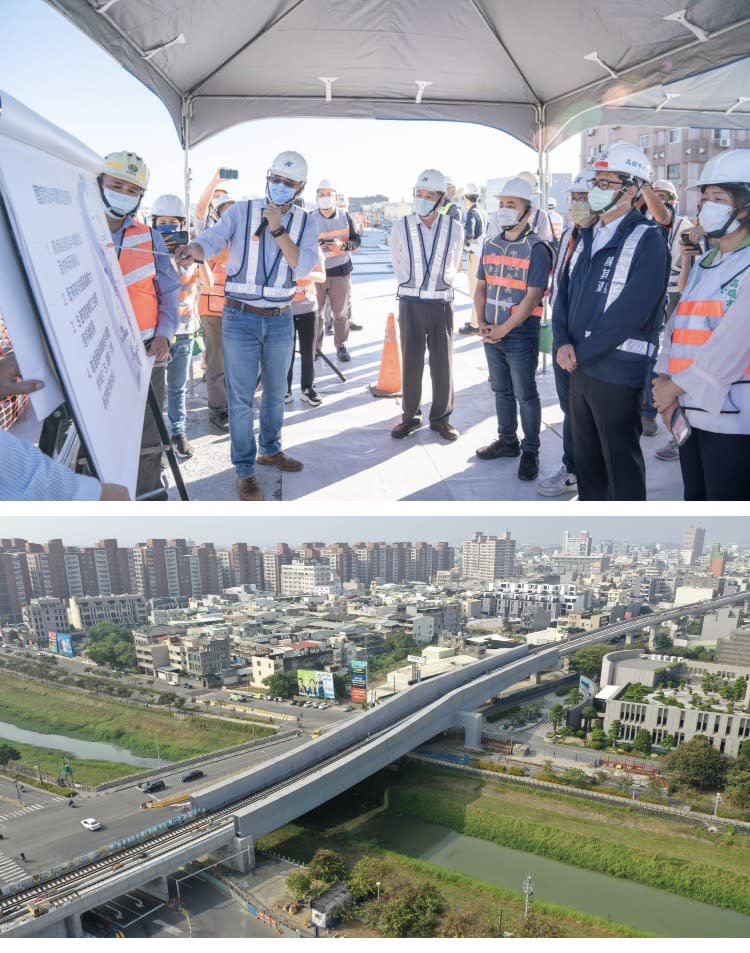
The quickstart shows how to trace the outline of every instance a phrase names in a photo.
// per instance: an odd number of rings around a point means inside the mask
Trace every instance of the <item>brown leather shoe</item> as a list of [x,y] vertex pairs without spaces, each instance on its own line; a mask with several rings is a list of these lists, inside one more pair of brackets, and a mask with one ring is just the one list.
[[303,467],[303,463],[285,455],[281,450],[275,454],[271,455],[257,454],[255,464],[275,466],[283,471],[292,472],[300,471]]
[[236,480],[236,483],[240,501],[263,501],[264,497],[261,489],[255,477],[247,477]]
[[403,439],[415,430],[420,428],[422,424],[421,420],[417,419],[413,419],[409,421],[403,421],[391,430],[391,436],[396,439]]
[[457,440],[459,436],[459,432],[456,428],[446,421],[441,421],[440,423],[432,424],[430,425],[431,429],[437,432],[440,436],[446,440],[451,441]]

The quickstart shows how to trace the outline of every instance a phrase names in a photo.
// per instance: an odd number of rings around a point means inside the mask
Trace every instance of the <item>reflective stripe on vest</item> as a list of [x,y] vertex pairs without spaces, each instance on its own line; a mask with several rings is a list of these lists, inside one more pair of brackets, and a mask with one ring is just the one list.
[[[349,241],[350,229],[349,220],[345,211],[341,209],[337,209],[336,213],[329,218],[318,211],[319,223],[319,230],[318,237],[322,240],[333,240],[337,239],[343,242]],[[330,270],[346,263],[351,259],[349,251],[337,251],[325,252],[325,269]]]
[[[270,272],[266,277],[268,285],[263,284],[265,272],[265,263],[260,253],[265,247],[265,241],[275,241],[267,230],[263,232],[259,240],[252,239],[260,223],[265,202],[258,200],[248,202],[247,243],[243,264],[245,265],[244,273],[246,277],[255,276],[255,282],[239,282],[234,280],[240,273],[228,277],[225,286],[226,294],[237,295],[251,300],[261,298],[283,304],[290,302],[293,294],[293,283],[292,270],[279,249]],[[306,222],[307,213],[295,206],[291,210],[292,218],[288,231],[291,241],[297,246]]]
[[134,222],[124,230],[121,245],[117,252],[121,270],[138,326],[144,339],[152,337],[158,322],[158,301],[155,283],[156,271],[152,233],[149,227],[140,223]]
[[226,264],[229,254],[228,249],[224,249],[220,254],[208,262],[213,278],[213,283],[205,287],[201,286],[199,301],[199,314],[209,316],[223,313],[224,301],[224,287],[227,276]]
[[[485,322],[496,325],[504,323],[518,307],[528,291],[528,274],[531,262],[532,249],[543,241],[529,228],[517,241],[506,240],[499,234],[485,243],[482,257],[482,261],[487,287],[487,301],[484,318]],[[541,317],[544,311],[541,304],[531,312],[531,316]]]
[[[703,262],[714,259],[710,253],[691,269],[686,286],[673,315],[668,374],[678,374],[693,364],[697,350],[707,342],[736,298],[740,286],[750,271],[750,246],[737,250],[715,265],[704,266]],[[750,365],[739,379],[731,384],[750,384]],[[728,396],[721,413],[738,412]]]
[[610,282],[604,313],[617,299],[623,291],[634,257],[636,249],[643,235],[653,226],[646,224],[639,224],[629,234],[620,248],[613,275]]
[[425,262],[423,242],[419,230],[420,218],[415,213],[404,218],[407,245],[410,261],[410,277],[398,287],[397,296],[416,298],[423,300],[453,300],[453,289],[445,280],[445,269],[453,220],[449,217],[437,217],[433,226],[436,230],[429,262]]

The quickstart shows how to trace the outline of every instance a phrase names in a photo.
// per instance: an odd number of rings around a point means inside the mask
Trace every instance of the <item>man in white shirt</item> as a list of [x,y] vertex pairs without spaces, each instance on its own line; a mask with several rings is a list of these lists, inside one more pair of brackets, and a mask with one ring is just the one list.
[[452,366],[453,300],[453,285],[460,262],[463,240],[463,231],[459,222],[441,212],[447,188],[446,178],[439,170],[429,169],[420,174],[414,188],[414,213],[406,216],[392,227],[390,242],[393,270],[398,283],[400,337],[403,361],[403,381],[402,422],[390,431],[393,438],[402,439],[421,426],[421,395],[425,348],[429,348],[429,362],[432,387],[432,403],[430,411],[430,427],[446,440],[456,440],[460,433],[449,422],[454,402]]

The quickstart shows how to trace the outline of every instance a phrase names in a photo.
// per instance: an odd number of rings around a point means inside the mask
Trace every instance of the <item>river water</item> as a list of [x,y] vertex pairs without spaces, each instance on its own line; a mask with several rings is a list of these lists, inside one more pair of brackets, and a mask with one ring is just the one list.
[[530,873],[536,899],[557,904],[635,927],[643,931],[664,937],[750,937],[750,916],[701,903],[657,889],[581,869],[522,851],[503,847],[490,842],[456,833],[440,826],[421,822],[413,817],[400,818],[397,823],[392,815],[382,815],[369,821],[359,832],[373,834],[382,845],[400,853],[521,893],[522,882]]
[[151,758],[139,757],[122,748],[118,748],[108,743],[88,741],[55,734],[45,734],[20,728],[12,724],[0,722],[0,738],[9,741],[15,741],[25,744],[63,751],[81,759],[108,761],[140,767],[156,768],[165,766],[168,762]]

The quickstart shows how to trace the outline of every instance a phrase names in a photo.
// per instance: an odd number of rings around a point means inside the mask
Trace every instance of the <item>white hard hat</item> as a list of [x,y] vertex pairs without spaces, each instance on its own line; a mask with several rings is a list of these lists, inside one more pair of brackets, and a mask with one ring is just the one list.
[[668,180],[657,180],[652,183],[652,189],[655,191],[667,192],[675,198],[679,197],[676,187]]
[[151,208],[151,216],[162,216],[177,217],[182,219],[186,219],[184,203],[177,195],[170,194],[166,194],[158,197],[154,202]]
[[555,198],[553,197],[549,197],[547,203],[547,207],[549,210],[553,210],[557,207],[557,202]]
[[594,164],[594,172],[607,171],[613,172],[643,181],[650,181],[653,176],[653,171],[645,154],[639,147],[623,141],[619,141],[612,144],[605,155]]
[[306,182],[308,169],[306,161],[303,156],[294,151],[287,150],[282,152],[276,156],[268,170],[268,174],[274,174],[282,176],[298,182]]
[[468,196],[478,196],[480,192],[479,187],[475,183],[471,182],[464,187],[464,194]]
[[746,184],[750,183],[750,149],[735,149],[716,155],[707,161],[696,185],[690,188],[701,188],[707,185],[727,185],[737,183]]
[[126,151],[111,152],[104,157],[102,172],[114,177],[134,184],[145,191],[148,185],[149,177],[149,171],[143,159],[135,153]]
[[317,191],[324,190],[330,190],[335,191],[334,187],[330,181],[326,177],[319,182],[317,187]]
[[535,192],[539,190],[539,184],[537,176],[533,173],[528,171],[523,171],[518,174],[518,178],[520,178],[527,182]]
[[213,200],[213,207],[215,211],[222,207],[228,203],[234,203],[236,200],[228,193],[226,193],[221,195]]
[[534,193],[532,187],[527,180],[519,176],[508,179],[497,194],[497,197],[516,197],[531,203],[534,197]]
[[443,193],[447,190],[447,180],[445,175],[438,170],[434,169],[425,169],[418,177],[414,187],[416,189],[423,189]]
[[593,175],[593,170],[588,168],[580,171],[576,177],[573,180],[568,190],[569,193],[589,192],[589,180]]

